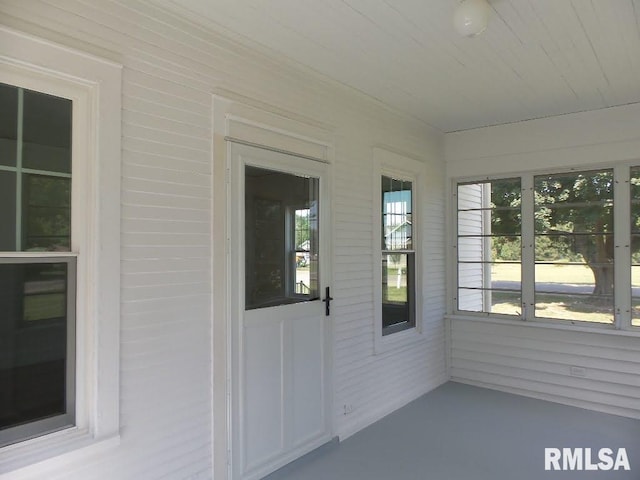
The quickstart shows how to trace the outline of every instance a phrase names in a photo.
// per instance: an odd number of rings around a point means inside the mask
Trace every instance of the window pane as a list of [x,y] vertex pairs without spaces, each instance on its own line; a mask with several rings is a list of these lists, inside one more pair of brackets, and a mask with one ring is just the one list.
[[612,324],[614,320],[613,315],[613,296],[607,296],[577,295],[564,293],[536,293],[536,302],[535,313],[535,317],[590,322],[597,323]]
[[631,283],[632,305],[632,326],[640,326],[640,234],[634,234],[631,238]]
[[294,242],[295,250],[295,293],[301,295],[308,295],[311,291],[311,245],[316,235],[316,231],[317,223],[312,216],[311,208],[295,209],[295,238]]
[[521,263],[458,263],[458,281],[459,285],[458,296],[458,309],[467,311],[519,315],[521,314]]
[[74,413],[68,411],[68,395],[75,395],[67,389],[73,382],[67,375],[67,354],[68,323],[67,310],[68,267],[66,263],[10,264],[0,264],[0,358],[0,443],[2,443],[4,429],[55,416]]
[[637,257],[634,259],[632,259],[631,276],[632,283],[631,287],[632,293],[632,326],[640,326],[640,263],[638,263]]
[[636,296],[632,299],[632,303],[633,315],[631,324],[635,327],[639,327],[640,325],[640,299]]
[[24,174],[23,179],[23,205],[22,209],[23,245],[23,250],[52,251],[70,251],[71,217],[71,180],[66,178]]
[[536,205],[536,233],[572,232],[574,233],[613,232],[613,205],[612,200],[607,200],[602,202],[568,203],[562,203],[547,205]]
[[487,303],[491,305],[491,313],[507,315],[521,316],[522,308],[522,301],[520,291],[516,292],[497,290],[494,289],[489,292],[491,296],[490,299]]
[[15,251],[16,247],[16,176],[15,172],[0,171],[0,251]]
[[578,263],[582,264],[609,263],[613,266],[614,241],[613,234],[590,235],[582,234],[564,234],[560,235],[536,235],[535,240],[535,250],[536,262]]
[[[0,165],[11,167],[13,171],[0,171],[0,251],[70,251],[71,215],[70,208],[71,136],[71,115],[72,101],[11,86],[0,84]],[[22,169],[36,169],[44,171],[41,175],[26,172]],[[49,176],[45,172],[63,172],[63,177]]]
[[383,229],[382,250],[409,250],[413,249],[412,238],[412,184],[408,181],[393,179],[386,176],[382,176],[382,225]]
[[18,110],[18,88],[10,85],[0,84],[0,165],[9,166],[16,166],[17,138]]
[[[631,214],[631,229],[632,233],[640,233],[640,197],[636,198],[632,197]],[[634,192],[634,189],[631,190]],[[640,192],[637,193],[640,195]]]
[[502,179],[475,183],[459,184],[457,189],[458,223],[458,309],[465,311],[521,315],[521,209],[521,188],[520,179]]
[[535,275],[536,307],[535,315],[540,317],[606,323],[613,323],[614,254],[613,227],[613,170],[577,172],[554,175],[543,175],[534,177],[535,191],[535,256],[536,260]]
[[66,173],[71,173],[71,154],[72,104],[70,100],[32,91],[24,90],[23,155],[23,164],[25,168]]
[[492,227],[489,231],[494,231],[504,235],[519,235],[521,231],[520,207],[513,208],[489,208],[483,209],[461,210],[458,213],[458,233],[462,235],[477,233],[478,229],[478,223],[483,222],[491,222]]
[[632,306],[632,326],[640,327],[640,167],[633,167],[630,172],[631,206],[631,266],[631,284]]
[[465,236],[461,236],[458,240],[458,260],[462,262],[467,261],[485,261],[508,262],[520,262],[521,258],[521,243],[520,236],[507,237],[501,236],[487,236],[483,237]]
[[319,228],[319,180],[250,166],[245,167],[245,303],[247,310],[312,300],[318,298],[319,287],[318,268]]
[[415,302],[414,298],[415,282],[415,257],[413,253],[383,253],[382,258],[382,334],[386,335],[398,331],[415,327]]
[[[520,292],[486,289],[458,288],[458,310],[463,311],[492,313],[496,314],[520,316],[522,308],[522,302]],[[477,305],[485,305],[485,310],[479,310]]]
[[594,271],[600,275],[609,278],[608,282],[613,285],[613,264],[593,264],[589,267],[585,264],[557,264],[537,264],[535,270],[536,309],[535,314],[539,317],[608,323],[613,322],[613,313],[614,309],[612,287],[601,291],[597,289],[595,280]]
[[507,290],[520,292],[521,288],[521,263],[486,263],[462,262],[458,264],[458,282],[460,287],[465,288],[479,288],[499,290]]
[[613,201],[613,173],[611,169],[599,171],[593,171],[547,175],[539,175],[534,177],[535,199],[536,206],[561,204],[574,205],[606,204],[606,200]]

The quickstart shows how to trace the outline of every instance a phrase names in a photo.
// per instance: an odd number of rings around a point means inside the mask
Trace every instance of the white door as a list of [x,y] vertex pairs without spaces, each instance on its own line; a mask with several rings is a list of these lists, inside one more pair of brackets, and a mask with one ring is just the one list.
[[327,164],[321,162],[249,146],[230,143],[231,185],[230,252],[232,279],[231,317],[232,389],[231,415],[232,447],[232,478],[247,480],[260,478],[324,443],[330,439],[330,360],[329,321],[326,298],[329,277],[328,246]]

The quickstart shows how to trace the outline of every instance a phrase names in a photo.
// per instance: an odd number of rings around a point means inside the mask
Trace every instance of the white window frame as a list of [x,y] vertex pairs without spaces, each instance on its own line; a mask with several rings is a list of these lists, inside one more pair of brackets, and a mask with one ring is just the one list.
[[[458,279],[459,273],[459,252],[457,248],[459,236],[458,219],[459,210],[458,187],[464,184],[475,184],[484,185],[492,181],[506,180],[506,181],[518,178],[521,180],[521,193],[523,198],[525,194],[525,188],[522,182],[522,174],[514,174],[512,175],[472,178],[468,179],[456,179],[452,185],[452,209],[454,218],[451,229],[453,232],[453,243],[456,247],[454,253],[452,262],[453,264],[452,270],[454,279],[452,291],[452,295],[453,311],[457,314],[478,316],[511,319],[522,319],[524,314],[518,315],[491,313],[484,311],[475,311],[459,309],[459,283]],[[521,271],[521,276],[524,277],[523,265],[525,256],[533,249],[523,248],[520,261]],[[482,194],[482,208],[487,208],[490,202],[490,193],[488,197],[484,191]],[[490,265],[485,265],[482,275],[483,279],[490,275],[491,270]],[[491,211],[487,210],[483,216],[483,222],[491,222]],[[483,256],[486,256],[490,249],[490,245],[483,245]],[[525,303],[524,288],[521,286],[521,306]],[[521,227],[520,239],[523,243],[523,231],[529,227],[523,224]],[[483,295],[483,303],[487,303],[487,291]],[[521,215],[524,215],[524,205],[521,205]]]
[[[385,149],[376,147],[373,151],[373,247],[374,317],[374,353],[380,354],[405,348],[418,342],[425,341],[423,333],[423,280],[425,273],[422,267],[422,240],[427,222],[423,216],[424,208],[422,208],[426,175],[426,167],[424,163],[418,161]],[[412,231],[412,239],[415,258],[415,283],[414,287],[415,311],[415,326],[404,330],[386,335],[382,335],[382,251],[381,246],[382,226],[381,222],[382,214],[381,210],[382,200],[381,185],[382,175],[412,182],[412,217],[414,224]]]
[[[4,27],[0,25],[0,82],[73,100],[72,172],[72,254],[77,255],[76,324],[76,426],[0,448],[0,479],[13,478],[19,473],[25,477],[46,478],[47,472],[66,463],[74,456],[83,455],[98,448],[107,448],[119,442],[120,251],[121,67],[117,64]],[[32,252],[17,252],[11,257],[32,257]],[[47,258],[56,255],[47,251]]]
[[[454,317],[479,318],[488,318],[514,324],[528,324],[546,326],[553,328],[601,332],[613,332],[635,336],[640,335],[640,327],[632,326],[631,309],[631,250],[630,245],[631,225],[630,169],[635,166],[640,166],[640,160],[614,163],[591,164],[580,167],[555,168],[491,176],[464,177],[452,179],[451,211],[452,215],[452,246],[451,265],[452,277],[450,298]],[[610,324],[598,323],[576,320],[569,320],[535,317],[535,258],[533,246],[534,235],[533,224],[529,219],[534,216],[534,177],[540,175],[589,172],[612,168],[614,180],[614,240],[615,246],[614,269],[614,322]],[[457,292],[458,282],[456,249],[457,245],[457,208],[456,195],[458,183],[479,182],[521,177],[522,199],[522,255],[521,259],[523,312],[521,317],[480,312],[461,311],[457,309]]]

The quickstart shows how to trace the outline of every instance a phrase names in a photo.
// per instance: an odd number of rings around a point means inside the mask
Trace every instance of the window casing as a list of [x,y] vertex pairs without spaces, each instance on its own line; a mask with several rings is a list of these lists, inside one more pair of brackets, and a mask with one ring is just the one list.
[[[34,477],[48,478],[63,457],[73,455],[89,445],[95,451],[118,443],[119,418],[120,234],[121,92],[121,66],[99,58],[0,26],[0,83],[32,91],[39,100],[35,105],[43,106],[42,98],[65,99],[71,102],[71,162],[69,167],[63,151],[66,144],[50,143],[45,165],[29,161],[45,158],[36,154],[34,158],[27,158],[39,149],[29,144],[23,153],[23,197],[31,200],[14,211],[15,222],[12,229],[25,219],[24,226],[16,229],[2,240],[13,237],[14,245],[0,247],[3,266],[24,268],[26,281],[14,282],[27,300],[13,301],[22,311],[19,324],[55,326],[59,337],[66,335],[66,358],[75,358],[75,373],[67,370],[65,381],[67,391],[64,409],[75,414],[62,424],[49,426],[27,434],[20,433],[0,447],[0,472],[11,472],[27,468]],[[29,130],[21,132],[27,143],[47,145],[48,137],[61,138],[59,127],[63,124],[52,126],[39,136]],[[67,191],[59,186],[66,182],[70,184],[70,203],[62,195],[42,206],[43,191]],[[41,230],[45,218],[56,217],[53,236]],[[72,231],[65,231],[58,220],[70,216]],[[16,174],[18,166],[4,161],[5,172]],[[6,158],[4,150],[14,151],[13,146],[2,141],[0,155]],[[58,318],[66,312],[66,333]],[[15,251],[20,236],[20,249],[28,247],[31,251]],[[47,113],[35,123],[45,121],[52,116]],[[16,199],[15,192],[8,194],[3,189],[1,194]],[[61,415],[51,415],[46,421],[59,419]],[[46,311],[40,307],[46,303],[50,304]],[[75,394],[68,394],[70,388],[75,387]],[[42,213],[55,211],[56,215]]]
[[423,282],[425,275],[422,269],[422,253],[425,248],[423,233],[426,223],[423,217],[425,210],[423,206],[426,164],[382,148],[373,148],[374,175],[373,180],[373,214],[374,284],[374,353],[384,354],[424,340],[422,320],[423,312]]
[[[640,200],[640,168],[627,165],[580,171],[576,170],[525,174],[517,177],[459,181],[454,188],[454,204],[456,208],[456,237],[455,248],[457,260],[454,312],[467,314],[499,316],[534,321],[575,324],[623,329],[640,326],[640,312],[636,311],[640,298],[639,266],[640,256],[636,253],[640,231],[639,210]],[[483,265],[487,263],[477,240],[475,247],[468,239],[474,228],[494,243],[488,248],[490,264],[501,267],[483,277],[478,266],[477,285],[470,286],[471,280],[465,276],[468,265]],[[517,249],[501,250],[495,242],[506,244],[500,237],[515,215],[521,218],[521,251],[518,256]],[[493,292],[514,285],[514,298],[502,305],[483,299],[476,293],[475,303],[469,300],[471,291]],[[515,180],[521,183],[521,200],[515,200],[515,188],[511,190],[511,199],[505,187]],[[502,264],[512,262],[519,256],[522,271],[507,271]],[[489,190],[489,202],[482,200],[481,187]],[[476,187],[475,198],[470,195],[470,186]],[[507,206],[513,210],[501,210]]]

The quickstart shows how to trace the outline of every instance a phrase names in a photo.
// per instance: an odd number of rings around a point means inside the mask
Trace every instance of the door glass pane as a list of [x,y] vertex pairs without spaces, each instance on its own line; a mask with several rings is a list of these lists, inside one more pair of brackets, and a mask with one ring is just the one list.
[[0,431],[37,420],[67,413],[67,337],[67,285],[68,271],[66,263],[18,264],[0,264],[0,346]]
[[0,165],[7,166],[16,166],[17,137],[18,113],[18,88],[10,85],[0,84]]
[[25,90],[24,97],[23,146],[23,168],[65,173],[71,173],[71,130],[72,102],[69,100],[41,93]]
[[318,298],[318,246],[319,182],[317,178],[300,176],[246,165],[245,173],[245,309],[253,309],[307,301]]

